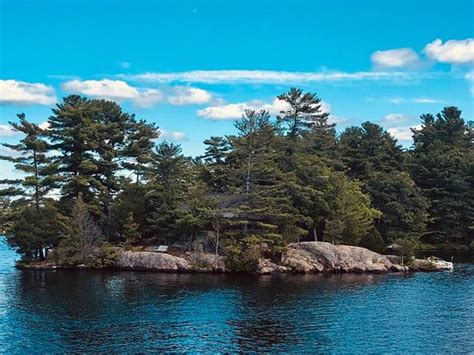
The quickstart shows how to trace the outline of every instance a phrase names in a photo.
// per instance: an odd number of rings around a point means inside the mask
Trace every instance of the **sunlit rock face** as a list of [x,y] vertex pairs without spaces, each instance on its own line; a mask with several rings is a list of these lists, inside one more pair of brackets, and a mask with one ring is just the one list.
[[225,264],[222,257],[217,257],[213,254],[203,253],[187,253],[180,257],[164,253],[160,253],[143,251],[139,252],[135,251],[120,251],[116,260],[114,266],[121,269],[140,270],[179,272],[225,272]]
[[335,245],[325,242],[303,242],[299,243],[290,244],[282,260],[283,265],[297,272],[302,272],[306,273],[315,272],[365,272],[380,273],[392,271],[401,271],[404,269],[399,267],[399,265],[391,262],[388,257],[371,251],[365,248],[352,246],[339,245]]

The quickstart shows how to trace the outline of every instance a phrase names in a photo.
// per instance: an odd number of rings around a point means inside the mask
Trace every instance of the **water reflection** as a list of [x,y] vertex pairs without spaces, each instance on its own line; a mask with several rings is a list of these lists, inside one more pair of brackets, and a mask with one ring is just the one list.
[[474,268],[466,263],[452,273],[399,275],[289,275],[254,277],[246,275],[194,275],[127,272],[18,271],[10,267],[0,270],[0,350],[7,353],[40,352],[198,352],[202,351],[241,352],[273,351],[278,352],[362,352],[368,349],[372,352],[468,352],[474,349],[472,334],[474,330]]

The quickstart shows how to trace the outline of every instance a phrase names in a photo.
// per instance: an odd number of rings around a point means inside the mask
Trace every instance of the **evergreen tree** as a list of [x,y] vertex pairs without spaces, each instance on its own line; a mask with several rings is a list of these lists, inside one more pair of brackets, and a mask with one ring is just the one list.
[[13,156],[0,156],[0,160],[5,160],[13,163],[16,169],[24,173],[25,177],[17,180],[9,179],[0,180],[0,184],[7,185],[7,188],[0,191],[0,195],[9,196],[23,196],[33,203],[37,211],[41,208],[44,198],[50,191],[58,186],[59,176],[56,174],[57,166],[51,163],[51,160],[48,154],[50,147],[47,141],[43,139],[44,131],[37,125],[28,121],[24,114],[18,114],[19,122],[9,122],[14,130],[23,133],[24,137],[20,140],[19,144],[11,144],[3,143],[2,145],[18,153],[19,157]]
[[64,237],[59,246],[59,262],[64,265],[69,266],[86,263],[90,262],[92,256],[101,245],[103,241],[103,237],[102,232],[88,209],[88,205],[84,201],[80,192],[78,197],[74,199],[74,203],[70,220],[66,228]]
[[6,236],[7,243],[12,247],[16,249],[18,253],[22,255],[22,259],[27,261],[32,260],[44,260],[48,255],[48,250],[57,246],[62,237],[64,229],[67,225],[67,220],[60,212],[55,201],[44,199],[39,210],[27,200],[23,199],[19,199],[12,202],[8,211],[3,211],[1,218],[3,232]]
[[328,177],[328,183],[325,192],[325,198],[329,204],[329,212],[325,219],[324,239],[331,242],[336,243],[341,242],[345,244],[357,245],[362,238],[366,237],[373,227],[373,220],[380,216],[380,212],[370,206],[370,201],[368,196],[363,193],[360,183],[350,180],[342,172],[332,172]]
[[302,216],[298,215],[298,210],[292,205],[288,191],[290,182],[279,168],[277,163],[278,153],[274,139],[276,135],[276,128],[270,121],[270,117],[267,111],[256,112],[248,110],[242,118],[234,124],[238,130],[238,136],[230,138],[233,150],[230,158],[235,187],[234,191],[238,197],[234,207],[233,228],[228,228],[227,233],[231,235],[237,240],[241,239],[246,240],[252,239],[268,243],[276,251],[280,250],[286,241],[297,238],[304,232],[296,223]]
[[336,125],[328,123],[329,113],[323,112],[321,100],[313,93],[303,93],[302,89],[291,88],[288,92],[278,96],[278,99],[284,101],[289,107],[287,109],[280,112],[281,115],[277,117],[278,122],[284,124],[286,127],[288,136],[294,138],[302,135],[303,132],[310,130],[317,132],[320,136],[324,136],[329,130],[331,133]]
[[123,236],[125,240],[125,247],[129,249],[134,245],[134,243],[138,241],[140,237],[139,225],[136,223],[132,212],[130,212],[124,223],[123,228]]
[[97,137],[99,127],[96,121],[97,115],[97,107],[92,100],[75,95],[71,95],[63,99],[62,103],[57,104],[48,120],[50,127],[47,134],[52,142],[52,148],[60,153],[55,159],[59,165],[59,171],[63,177],[62,194],[62,200],[68,202],[82,194],[83,200],[98,214],[102,213],[99,203],[96,198],[99,193],[106,191],[106,188],[101,181],[96,151],[99,144]]
[[0,196],[15,197],[14,202],[8,205],[8,209],[2,209],[2,225],[9,244],[17,249],[24,259],[37,259],[42,260],[46,257],[47,249],[57,244],[59,240],[61,223],[62,218],[53,201],[47,199],[46,195],[58,186],[59,177],[56,173],[57,166],[51,163],[48,153],[50,148],[48,142],[43,138],[44,132],[39,126],[28,121],[24,114],[18,114],[19,122],[10,122],[11,127],[24,135],[18,144],[11,144],[3,143],[4,146],[16,152],[20,156],[0,156],[0,159],[12,162],[17,170],[23,173],[24,177],[16,180],[6,179],[0,180],[0,184],[5,184],[6,188],[0,191]]
[[345,165],[349,168],[348,175],[362,180],[367,178],[373,171],[382,172],[386,172],[395,170],[402,171],[407,171],[404,155],[401,147],[393,137],[379,125],[369,122],[365,122],[359,127],[349,127],[342,133],[339,140],[342,155]]
[[339,145],[344,162],[348,168],[348,174],[361,182],[364,192],[369,194],[373,207],[383,212],[376,225],[377,229],[388,244],[399,238],[409,238],[416,239],[423,233],[427,220],[427,214],[428,202],[414,182],[408,172],[408,168],[403,150],[394,138],[380,126],[366,121],[359,127],[349,127],[341,135]]
[[226,160],[230,150],[229,143],[225,138],[213,136],[203,142],[206,146],[205,153],[201,158],[204,162],[202,173],[202,177],[209,187],[212,192],[219,193],[225,192],[228,184],[228,179],[226,165]]
[[179,230],[177,222],[184,211],[185,198],[189,181],[189,176],[190,160],[182,155],[180,146],[164,141],[158,145],[148,174],[151,184],[147,202],[149,207],[148,223],[151,232],[160,237],[169,240],[179,234]]
[[413,130],[414,138],[413,160],[411,165],[411,169],[416,182],[431,202],[429,213],[430,217],[428,241],[444,243],[464,243],[469,244],[473,237],[472,225],[474,224],[474,183],[473,179],[474,163],[474,149],[473,144],[474,131],[471,124],[467,124],[461,116],[461,111],[454,107],[446,107],[443,111],[435,116],[428,114],[421,116],[422,128],[418,130]]
[[147,171],[153,158],[153,149],[155,145],[154,140],[159,137],[159,131],[157,126],[151,123],[147,123],[144,119],[139,121],[132,121],[130,125],[128,125],[128,139],[125,150],[125,158],[122,164],[124,168],[134,173],[136,182],[138,185],[146,174]]

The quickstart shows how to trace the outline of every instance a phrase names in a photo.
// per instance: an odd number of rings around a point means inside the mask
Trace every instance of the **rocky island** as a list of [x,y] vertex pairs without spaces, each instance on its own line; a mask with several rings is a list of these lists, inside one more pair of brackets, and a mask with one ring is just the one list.
[[[125,111],[115,102],[70,94],[56,105],[43,127],[28,120],[22,112],[8,127],[19,135],[17,144],[2,143],[11,152],[0,159],[13,164],[22,179],[0,179],[0,234],[21,256],[20,267],[89,268],[107,268],[172,272],[251,272],[264,273],[287,272],[313,273],[370,272],[395,272],[443,268],[443,261],[410,260],[406,263],[396,257],[377,254],[388,252],[412,257],[415,250],[451,249],[474,250],[472,222],[474,218],[472,183],[473,160],[472,125],[464,120],[458,107],[447,106],[438,115],[422,114],[422,129],[413,131],[414,149],[404,150],[390,133],[376,123],[366,122],[338,133],[316,93],[293,87],[276,97],[284,109],[276,117],[268,110],[247,110],[235,121],[233,135],[208,137],[204,142],[202,155],[185,156],[180,145],[166,140],[156,141],[161,135],[158,126]],[[159,246],[169,246],[169,252],[160,254]]]

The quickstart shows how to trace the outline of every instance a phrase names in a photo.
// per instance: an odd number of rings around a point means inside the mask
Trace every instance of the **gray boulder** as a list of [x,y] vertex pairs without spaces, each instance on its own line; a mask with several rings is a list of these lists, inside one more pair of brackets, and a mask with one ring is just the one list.
[[120,251],[114,264],[115,267],[123,269],[138,270],[168,271],[187,271],[191,269],[191,264],[186,259],[168,254],[143,251],[144,252],[130,251]]
[[282,260],[282,265],[286,266],[297,272],[309,273],[314,272],[356,272],[383,273],[391,271],[398,271],[397,267],[393,268],[393,263],[385,256],[361,247],[341,245],[335,245],[325,242],[303,242],[290,244]]
[[270,259],[260,259],[257,268],[256,272],[259,274],[270,274],[286,272],[288,271],[288,268],[284,266],[273,263]]
[[120,269],[137,270],[163,271],[174,272],[225,272],[225,263],[223,257],[217,257],[213,254],[207,253],[187,253],[180,257],[165,253],[161,253],[145,251],[128,251],[120,250],[113,266]]

